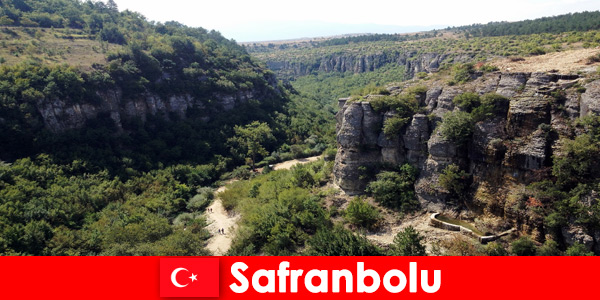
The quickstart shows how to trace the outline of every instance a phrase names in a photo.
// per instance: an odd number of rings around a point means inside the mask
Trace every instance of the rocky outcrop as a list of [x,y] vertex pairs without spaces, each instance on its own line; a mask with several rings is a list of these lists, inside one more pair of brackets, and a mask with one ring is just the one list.
[[215,93],[199,99],[188,94],[172,95],[165,97],[149,92],[143,93],[134,99],[124,99],[120,90],[113,90],[97,91],[98,101],[91,101],[87,103],[80,103],[58,98],[41,98],[36,101],[36,107],[46,128],[53,132],[60,132],[65,130],[83,127],[87,121],[96,118],[101,115],[107,115],[113,120],[117,127],[121,128],[123,120],[135,118],[144,121],[149,114],[168,118],[173,114],[184,119],[188,110],[193,108],[197,111],[204,111],[203,121],[209,121],[211,114],[219,112],[232,110],[238,105],[252,99],[259,99],[266,96],[263,92],[256,90],[246,90],[228,94],[222,93]]
[[389,64],[392,64],[405,67],[405,74],[406,78],[412,78],[417,72],[434,72],[438,70],[443,62],[466,62],[471,60],[473,55],[467,54],[459,54],[419,53],[412,51],[403,52],[399,51],[391,51],[372,54],[341,53],[331,54],[321,57],[311,57],[305,60],[286,61],[285,59],[269,58],[266,59],[267,67],[274,71],[280,76],[285,78],[290,76],[294,77],[308,75],[314,72],[346,72],[361,73],[373,71]]
[[585,85],[586,92],[581,95],[580,116],[586,116],[590,114],[600,114],[600,101],[597,100],[600,99],[600,81],[595,81]]
[[586,249],[590,251],[593,250],[594,244],[594,238],[586,233],[582,227],[572,225],[567,227],[562,228],[562,234],[565,239],[565,241],[568,245],[572,245],[576,243],[579,243],[584,245]]
[[[418,99],[420,107],[398,135],[386,136],[383,132],[383,125],[387,119],[394,117],[398,112],[388,111],[375,112],[368,101],[371,95],[362,102],[346,103],[348,99],[340,99],[337,132],[338,150],[334,167],[335,182],[349,194],[362,194],[368,182],[368,178],[387,165],[411,164],[419,169],[419,175],[415,184],[415,191],[422,207],[430,211],[455,210],[462,207],[474,212],[487,213],[510,220],[519,231],[543,238],[543,217],[528,209],[525,205],[537,205],[535,201],[527,204],[522,192],[529,183],[547,178],[560,137],[572,138],[578,133],[573,124],[576,117],[600,113],[600,80],[585,83],[578,76],[541,73],[501,73],[497,72],[484,75],[463,85],[447,86],[441,81],[427,81],[428,91]],[[480,94],[493,93],[502,95],[508,98],[497,103],[493,114],[473,125],[473,132],[467,143],[460,143],[444,138],[434,127],[444,119],[446,113],[461,110],[452,103],[455,96],[468,91]],[[451,194],[439,186],[439,175],[449,164],[455,164],[472,175],[471,199],[452,199]],[[560,230],[566,245],[581,243],[588,249],[600,255],[600,229],[578,226],[574,221]],[[593,191],[579,198],[581,205],[591,211],[600,197]],[[394,96],[411,85],[423,85],[423,82],[412,82],[403,86],[387,88]]]
[[[386,164],[401,164],[407,162],[419,168],[420,174],[416,184],[416,190],[420,201],[426,207],[439,209],[445,205],[447,193],[439,188],[437,181],[440,172],[450,164],[457,164],[478,178],[491,181],[489,174],[483,174],[492,170],[504,175],[492,176],[497,180],[504,180],[489,185],[510,184],[514,182],[529,182],[551,164],[551,157],[556,138],[551,134],[552,130],[568,131],[569,126],[564,126],[581,111],[582,115],[595,112],[600,92],[600,80],[586,84],[586,90],[581,96],[581,109],[577,102],[567,100],[575,93],[570,90],[578,81],[577,77],[540,73],[501,73],[497,72],[482,76],[462,86],[447,86],[440,82],[428,82],[429,88],[421,102],[421,113],[416,114],[397,136],[388,137],[383,134],[382,125],[385,120],[394,116],[394,111],[374,112],[367,101],[350,103],[340,102],[341,108],[338,114],[337,138],[338,142],[338,153],[334,170],[335,179],[339,186],[351,194],[363,193],[366,183],[362,175],[365,170]],[[459,109],[451,102],[456,96],[467,91],[474,91],[480,94],[495,93],[509,97],[506,106],[496,107],[496,115],[475,124],[471,140],[466,144],[460,145],[445,139],[434,129],[436,123],[443,119],[445,113]],[[554,110],[552,104],[565,105],[568,101],[571,112]],[[563,103],[556,103],[556,90],[566,97]],[[403,88],[393,88],[391,93],[400,93]]]
[[341,149],[336,156],[335,165],[337,166],[334,173],[336,183],[349,194],[361,193],[368,182],[368,177],[365,176],[366,169],[370,168],[381,161],[381,154],[377,145],[381,116],[375,113],[371,108],[370,104],[366,102],[362,103],[358,102],[345,105],[338,113],[340,120],[337,139]]

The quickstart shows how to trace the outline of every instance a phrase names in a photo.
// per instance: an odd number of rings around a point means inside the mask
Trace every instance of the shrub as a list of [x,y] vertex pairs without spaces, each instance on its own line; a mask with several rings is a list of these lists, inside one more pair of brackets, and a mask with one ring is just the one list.
[[453,103],[464,110],[471,113],[472,122],[478,122],[492,117],[497,114],[501,115],[505,115],[508,108],[509,99],[501,95],[493,93],[487,93],[480,97],[477,93],[466,92],[457,96],[453,99]]
[[316,183],[313,174],[309,168],[304,165],[297,164],[299,165],[292,167],[292,178],[291,180],[294,185],[298,187],[304,188],[313,187]]
[[535,244],[531,239],[530,237],[526,236],[522,236],[522,237],[514,241],[511,245],[511,251],[514,255],[521,256],[532,256],[536,255],[536,248]]
[[467,82],[471,80],[471,74],[473,73],[473,69],[474,65],[472,63],[469,63],[465,64],[458,64],[454,65],[453,70],[453,82],[457,84],[462,84]]
[[558,243],[555,240],[547,239],[542,246],[537,249],[537,253],[535,253],[539,256],[560,256],[561,252],[558,247]]
[[390,138],[392,137],[400,134],[403,127],[409,122],[411,118],[409,117],[404,118],[398,116],[394,116],[394,117],[386,119],[385,123],[384,121],[383,131],[386,137]]
[[546,50],[544,48],[540,47],[534,47],[530,49],[529,52],[530,55],[541,55],[546,54]]
[[406,94],[416,96],[420,96],[425,95],[428,90],[428,88],[424,85],[415,85],[417,86],[412,86],[406,89]]
[[385,87],[377,86],[373,84],[371,84],[362,88],[353,94],[357,94],[361,96],[370,95],[389,95],[390,93]]
[[186,226],[196,219],[199,217],[195,214],[191,213],[181,213],[173,220],[173,224],[175,225]]
[[331,148],[327,148],[323,153],[323,157],[325,161],[334,161],[337,154],[337,149],[333,147],[329,147]]
[[[509,99],[501,95],[494,93],[488,93],[481,96],[481,104],[479,108],[481,108],[481,112],[478,112],[478,114],[496,114],[505,115],[508,109],[509,103]],[[477,108],[472,114],[475,120],[483,120],[483,118],[479,118],[475,115]]]
[[414,184],[417,174],[417,169],[408,164],[405,164],[401,167],[400,172],[386,171],[382,172],[377,175],[377,180],[370,182],[365,192],[371,193],[377,202],[386,207],[400,210],[404,212],[413,210],[418,207],[418,202],[415,195],[414,188]]
[[586,62],[587,64],[591,64],[595,63],[600,62],[600,53],[598,53],[596,54],[591,56],[587,58]]
[[415,94],[400,94],[402,95],[391,96],[377,97],[373,98],[369,101],[374,111],[378,112],[382,111],[386,111],[393,110],[397,111],[399,116],[405,117],[412,116],[417,109],[418,108],[418,104],[415,97]]
[[465,144],[473,133],[473,121],[472,117],[469,113],[462,111],[457,111],[455,112],[450,112],[445,114],[441,124],[439,126],[439,131],[441,135],[444,139],[448,141],[452,141],[459,145]]
[[442,253],[442,255],[457,256],[480,256],[485,254],[481,248],[481,245],[475,244],[474,240],[463,235],[455,235],[453,238],[445,240],[440,243],[440,246],[446,250]]
[[486,254],[490,256],[506,256],[508,255],[508,251],[500,244],[496,242],[491,242],[486,245],[485,250]]
[[208,207],[212,201],[214,197],[213,189],[207,187],[203,187],[198,189],[196,195],[189,200],[187,205],[187,209],[191,211],[201,211]]
[[401,231],[395,236],[394,241],[391,247],[391,254],[397,256],[426,256],[426,251],[425,247],[422,243],[424,237],[419,234],[412,226],[408,226],[402,231]]
[[471,112],[474,108],[479,106],[481,102],[479,95],[475,93],[469,92],[467,92],[456,96],[452,101],[455,105],[468,112]]
[[499,70],[500,69],[496,66],[491,65],[487,64],[485,64],[481,66],[480,65],[479,70],[485,73],[494,72]]
[[320,230],[308,241],[309,249],[307,252],[308,255],[331,256],[373,256],[382,255],[382,251],[377,247],[369,242],[365,237],[356,235],[350,231],[340,226],[336,226],[333,228],[324,228]]
[[572,140],[563,139],[559,154],[554,156],[554,163],[552,171],[553,175],[557,177],[557,184],[565,186],[573,186],[579,183],[586,183],[600,176],[600,165],[597,159],[600,155],[600,145],[594,140],[590,134],[583,134]]
[[252,175],[252,173],[250,169],[250,166],[246,165],[242,165],[244,166],[240,166],[235,169],[230,173],[232,179],[233,178],[239,179],[241,180],[245,180],[249,179]]
[[566,250],[565,254],[568,256],[594,256],[593,252],[589,251],[584,245],[578,242],[577,242],[571,246]]
[[439,177],[438,182],[439,186],[445,189],[449,192],[454,196],[460,199],[464,199],[466,197],[467,189],[470,183],[470,175],[464,171],[456,164],[451,164],[446,167],[442,172]]
[[369,230],[373,230],[377,228],[382,218],[381,217],[379,212],[376,207],[373,206],[364,200],[358,197],[351,200],[348,206],[345,211],[345,218],[352,224]]

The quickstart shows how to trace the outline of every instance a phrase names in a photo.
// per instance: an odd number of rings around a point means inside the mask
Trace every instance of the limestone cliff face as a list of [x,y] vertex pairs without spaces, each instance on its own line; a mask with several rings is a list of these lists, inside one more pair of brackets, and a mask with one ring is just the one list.
[[407,78],[411,78],[418,72],[436,72],[443,62],[464,62],[469,61],[473,57],[468,54],[454,55],[434,53],[419,53],[411,51],[405,52],[394,51],[389,53],[383,52],[369,55],[350,53],[342,53],[323,56],[304,61],[288,61],[275,58],[270,58],[266,60],[268,68],[274,71],[281,76],[301,76],[308,75],[315,71],[324,72],[350,72],[357,73],[370,72],[380,68],[388,64],[393,64],[405,67],[405,73]]
[[[70,129],[81,128],[87,121],[95,118],[102,114],[109,116],[120,129],[122,120],[136,118],[144,121],[148,115],[157,115],[168,118],[170,114],[174,114],[184,119],[189,108],[205,112],[203,120],[208,121],[211,115],[215,113],[232,110],[238,105],[252,99],[259,100],[267,95],[268,91],[255,89],[239,91],[232,93],[214,93],[198,99],[188,94],[162,96],[148,91],[140,94],[133,99],[125,99],[119,89],[97,91],[96,93],[100,101],[93,101],[82,103],[75,103],[66,99],[52,98],[41,98],[36,101],[36,107],[46,128],[53,132],[59,132]],[[273,89],[277,93],[276,81],[274,77],[268,80]]]
[[[415,114],[398,136],[386,137],[382,131],[382,125],[386,118],[393,116],[393,112],[376,113],[368,102],[346,103],[346,99],[340,99],[337,133],[338,150],[334,168],[335,182],[347,193],[353,195],[363,193],[368,180],[364,174],[365,169],[376,168],[384,163],[401,164],[407,162],[421,170],[415,188],[421,206],[432,211],[441,211],[456,208],[457,203],[449,203],[449,193],[437,185],[440,172],[450,164],[457,164],[472,174],[473,182],[470,193],[474,196],[469,202],[460,204],[475,212],[491,214],[515,220],[520,217],[505,202],[508,195],[514,190],[548,175],[552,164],[551,155],[556,148],[559,136],[575,136],[572,125],[576,117],[600,113],[600,80],[587,83],[576,76],[540,73],[489,73],[461,86],[448,86],[440,82],[426,82],[428,90],[421,104],[421,113]],[[460,110],[451,103],[455,96],[468,91],[483,94],[492,92],[505,96],[510,100],[507,106],[498,108],[495,117],[476,123],[470,141],[465,145],[458,145],[453,141],[445,140],[434,128],[446,112]],[[563,229],[566,242],[571,244],[577,241],[600,251],[599,232],[590,232],[577,227]],[[534,222],[527,221],[521,229],[532,234],[541,232]],[[558,91],[562,93],[564,102],[553,106],[554,97],[550,94]],[[576,83],[585,87],[585,93],[579,93],[573,87]]]

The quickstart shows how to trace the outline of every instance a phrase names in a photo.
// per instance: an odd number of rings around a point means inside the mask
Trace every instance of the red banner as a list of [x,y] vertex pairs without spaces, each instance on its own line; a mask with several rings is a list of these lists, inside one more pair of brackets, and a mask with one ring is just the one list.
[[595,274],[600,267],[600,258],[594,257],[218,257],[186,258],[156,257],[0,257],[0,299],[166,299],[178,297],[192,297],[212,299],[300,299],[366,299],[396,298],[400,297],[430,299],[528,299],[576,297],[597,297],[596,287],[598,280]]

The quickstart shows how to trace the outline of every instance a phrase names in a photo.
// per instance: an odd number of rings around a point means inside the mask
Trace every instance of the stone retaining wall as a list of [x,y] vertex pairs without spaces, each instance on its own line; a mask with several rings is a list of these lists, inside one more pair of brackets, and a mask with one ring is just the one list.
[[456,231],[472,237],[477,239],[480,243],[485,244],[496,240],[503,236],[508,235],[512,230],[507,231],[498,235],[480,236],[475,233],[471,230],[459,225],[451,224],[440,220],[436,218],[440,213],[433,213],[430,217],[430,225],[434,227],[443,229],[451,231]]

